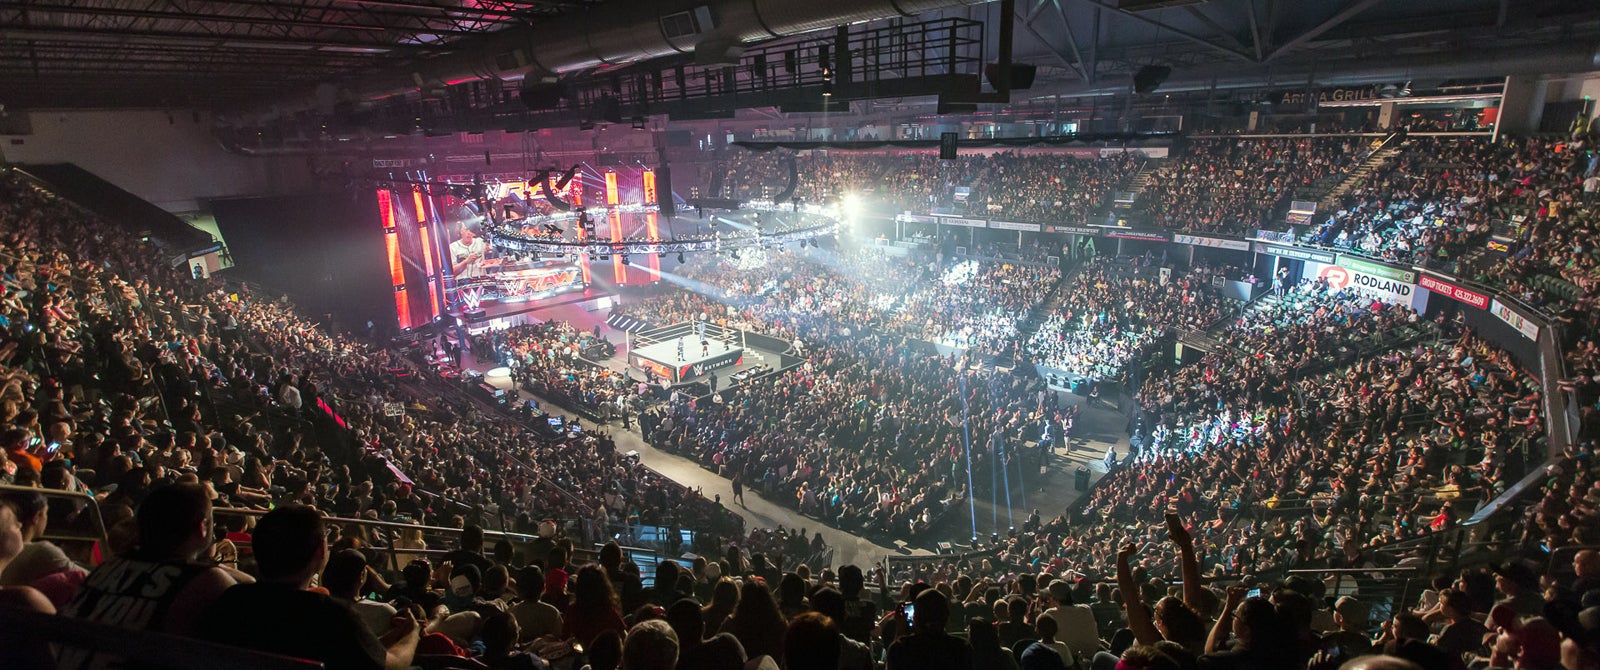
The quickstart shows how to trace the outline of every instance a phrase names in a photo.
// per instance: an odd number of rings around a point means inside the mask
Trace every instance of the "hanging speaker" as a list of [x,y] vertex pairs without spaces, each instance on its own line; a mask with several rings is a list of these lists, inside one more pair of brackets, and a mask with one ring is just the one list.
[[954,132],[943,132],[940,137],[940,154],[939,158],[942,160],[953,160],[957,159],[958,143],[958,134]]
[[1171,68],[1166,66],[1143,66],[1134,74],[1134,92],[1141,94],[1153,93],[1159,86],[1167,80],[1171,73]]
[[[1010,90],[1025,90],[1031,88],[1034,82],[1037,69],[1036,65],[1030,64],[1015,63],[1010,66]],[[998,89],[1002,65],[995,63],[987,63],[984,68],[985,76],[990,85]]]
[[564,87],[559,83],[548,83],[540,82],[535,78],[530,77],[523,80],[519,88],[519,96],[524,105],[531,110],[546,110],[558,108],[565,95]]

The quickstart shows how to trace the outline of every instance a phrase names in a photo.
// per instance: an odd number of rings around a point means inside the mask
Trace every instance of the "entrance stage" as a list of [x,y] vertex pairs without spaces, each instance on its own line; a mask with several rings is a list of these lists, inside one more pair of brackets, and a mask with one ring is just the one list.
[[597,284],[592,284],[580,290],[573,290],[538,299],[505,302],[484,300],[479,310],[466,310],[457,312],[466,326],[474,331],[494,325],[495,327],[519,325],[529,321],[540,321],[544,319],[531,319],[530,314],[555,307],[577,303],[586,311],[595,311],[609,309],[617,302],[617,294],[613,289]]
[[744,362],[745,349],[742,332],[724,328],[714,323],[684,322],[671,326],[645,331],[630,335],[628,362],[630,367],[651,372],[674,383],[685,381],[720,369],[739,366]]

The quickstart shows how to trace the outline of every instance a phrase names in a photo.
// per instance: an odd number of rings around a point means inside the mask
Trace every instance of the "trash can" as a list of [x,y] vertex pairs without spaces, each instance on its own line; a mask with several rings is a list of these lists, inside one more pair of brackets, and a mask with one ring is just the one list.
[[1079,492],[1087,491],[1089,487],[1091,476],[1090,469],[1086,466],[1081,466],[1075,470],[1075,490]]

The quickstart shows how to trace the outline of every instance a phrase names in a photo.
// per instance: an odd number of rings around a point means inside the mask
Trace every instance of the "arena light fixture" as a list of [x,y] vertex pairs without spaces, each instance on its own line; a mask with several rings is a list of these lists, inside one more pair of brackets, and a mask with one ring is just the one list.
[[863,204],[859,196],[853,193],[847,193],[842,197],[840,211],[843,219],[853,222],[863,212]]

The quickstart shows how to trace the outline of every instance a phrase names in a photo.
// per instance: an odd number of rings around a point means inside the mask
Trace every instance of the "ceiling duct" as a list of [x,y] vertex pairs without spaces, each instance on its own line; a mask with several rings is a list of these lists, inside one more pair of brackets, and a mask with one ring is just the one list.
[[[1318,86],[1377,84],[1422,79],[1478,78],[1518,75],[1556,75],[1600,70],[1600,43],[1573,41],[1557,44],[1495,49],[1477,49],[1409,55],[1378,55],[1341,59],[1287,59],[1259,65],[1231,63],[1173,70],[1169,79],[1160,85],[1163,92],[1270,87],[1306,87],[1308,79]],[[1029,91],[1031,97],[1119,95],[1127,92],[1127,81],[1109,77],[1092,83],[1076,82]]]
[[[553,84],[558,74],[637,62],[668,55],[694,53],[700,48],[716,49],[715,59],[725,58],[740,45],[860,22],[913,16],[940,9],[987,4],[993,0],[698,0],[622,1],[587,11],[576,11],[535,25],[512,28],[457,44],[457,51],[344,83],[338,92],[341,100],[358,102],[457,84],[477,79],[528,80]],[[314,95],[305,100],[292,100],[277,110],[281,113],[315,106]]]

